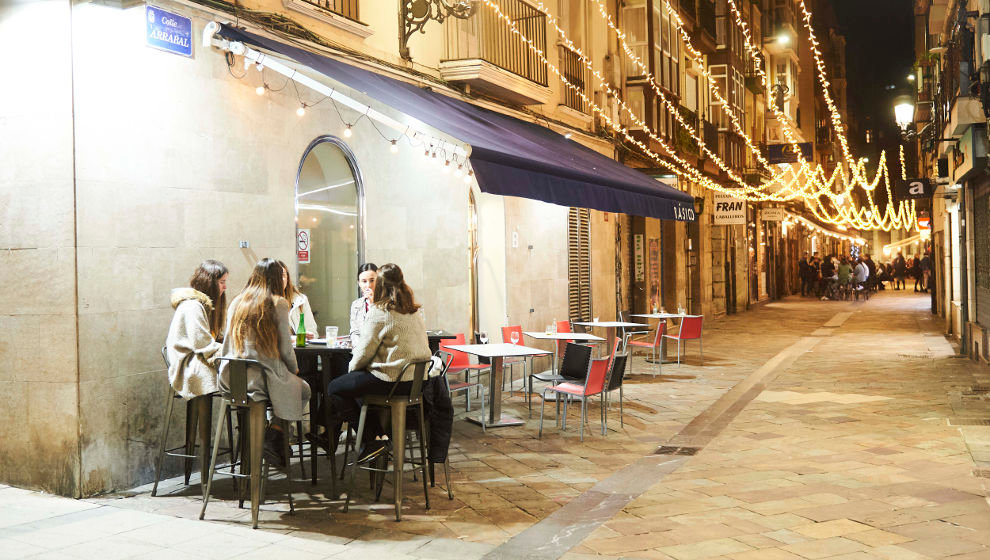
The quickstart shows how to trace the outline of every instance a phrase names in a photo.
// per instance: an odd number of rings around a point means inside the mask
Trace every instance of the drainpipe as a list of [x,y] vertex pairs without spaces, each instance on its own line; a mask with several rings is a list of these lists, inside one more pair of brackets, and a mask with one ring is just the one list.
[[960,193],[959,205],[960,221],[960,276],[961,304],[960,308],[961,326],[960,337],[961,345],[960,349],[962,354],[968,356],[967,328],[968,318],[968,301],[969,297],[968,278],[967,217],[966,192],[966,186],[964,185]]

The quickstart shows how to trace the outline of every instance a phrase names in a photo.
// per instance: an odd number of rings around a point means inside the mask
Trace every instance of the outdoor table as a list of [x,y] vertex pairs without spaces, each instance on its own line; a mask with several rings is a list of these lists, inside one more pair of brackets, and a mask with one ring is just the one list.
[[615,335],[617,328],[627,328],[646,327],[650,326],[646,324],[616,321],[593,321],[589,322],[574,322],[575,325],[604,328],[606,331],[607,346],[609,353],[614,346],[616,336]]
[[486,428],[521,425],[524,421],[501,414],[501,397],[503,377],[503,360],[507,357],[524,357],[547,354],[545,350],[508,343],[496,343],[492,344],[479,344],[451,345],[445,348],[491,359],[491,371],[489,375],[489,389],[488,393],[489,403],[488,413],[489,417],[486,421],[468,417],[466,420],[480,424],[484,421]]
[[[646,314],[633,314],[632,317],[637,317],[667,321],[671,319],[682,319],[688,315],[684,313],[648,313]],[[674,363],[674,360],[666,360],[666,343],[662,341],[662,343],[660,351],[661,363]],[[652,362],[652,358],[643,358],[648,362]]]

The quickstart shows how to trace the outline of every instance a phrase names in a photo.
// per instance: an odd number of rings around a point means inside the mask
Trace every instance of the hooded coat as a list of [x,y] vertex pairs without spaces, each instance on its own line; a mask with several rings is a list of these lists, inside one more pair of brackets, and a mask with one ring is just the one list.
[[209,317],[213,310],[213,303],[207,295],[192,288],[175,288],[171,295],[171,305],[175,310],[166,341],[166,353],[169,363],[168,376],[171,387],[185,399],[206,395],[217,391],[217,367],[222,345],[216,341],[210,331]]

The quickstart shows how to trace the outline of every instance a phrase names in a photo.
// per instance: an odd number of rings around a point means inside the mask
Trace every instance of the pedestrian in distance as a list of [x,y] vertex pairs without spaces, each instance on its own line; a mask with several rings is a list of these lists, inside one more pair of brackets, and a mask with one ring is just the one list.
[[907,263],[902,253],[900,251],[893,262],[895,285],[895,290],[906,289],[905,278],[907,274]]
[[924,275],[921,263],[921,259],[916,255],[912,258],[911,269],[911,274],[914,279],[914,292],[924,291]]
[[924,256],[921,260],[921,265],[923,276],[923,282],[922,291],[928,293],[930,286],[930,280],[932,267],[931,264],[930,250],[926,250]]
[[805,251],[799,261],[798,265],[799,269],[799,278],[801,282],[801,297],[808,295],[809,285],[809,278],[810,272],[809,255],[807,251]]

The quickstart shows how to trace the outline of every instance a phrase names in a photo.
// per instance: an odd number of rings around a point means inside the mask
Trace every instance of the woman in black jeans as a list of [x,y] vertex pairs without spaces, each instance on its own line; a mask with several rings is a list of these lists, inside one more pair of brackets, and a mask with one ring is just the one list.
[[[330,382],[326,390],[332,413],[338,422],[346,421],[355,422],[359,416],[361,397],[365,395],[385,395],[391,391],[396,381],[400,381],[396,394],[408,393],[411,389],[413,370],[409,370],[403,379],[399,379],[404,367],[412,362],[429,360],[431,356],[425,325],[412,291],[404,281],[401,269],[396,264],[386,264],[378,269],[373,301],[354,347],[348,373]],[[375,418],[367,417],[359,461],[365,460],[376,454],[382,445],[370,445],[383,431]]]

